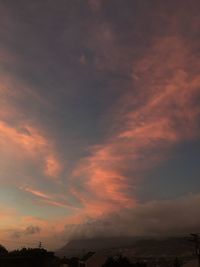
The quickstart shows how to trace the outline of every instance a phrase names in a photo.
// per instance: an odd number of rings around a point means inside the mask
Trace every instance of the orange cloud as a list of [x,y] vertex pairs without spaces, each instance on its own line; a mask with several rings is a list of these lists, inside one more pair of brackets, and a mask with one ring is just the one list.
[[122,104],[127,107],[127,111],[116,113],[116,120],[119,124],[118,130],[113,133],[107,142],[91,150],[91,155],[84,159],[74,172],[74,176],[79,178],[88,195],[76,191],[76,196],[84,206],[87,213],[93,216],[112,211],[115,208],[120,209],[124,207],[134,207],[134,200],[133,194],[126,193],[133,191],[135,182],[137,179],[137,171],[143,171],[157,164],[165,158],[174,144],[187,140],[198,138],[200,134],[200,130],[198,126],[198,122],[200,114],[200,106],[194,101],[200,97],[199,87],[200,77],[194,70],[200,68],[199,62],[196,60],[191,46],[186,45],[182,39],[173,37],[167,37],[156,40],[153,46],[149,48],[144,57],[134,64],[133,71],[133,85],[136,89],[133,96],[129,94]]
[[[195,37],[193,41],[185,40],[174,30],[168,36],[154,39],[145,50],[140,50],[130,43],[132,38],[144,36],[140,33],[134,32],[134,36],[127,36],[128,42],[123,46],[123,36],[117,31],[118,27],[112,25],[113,21],[97,18],[89,29],[90,36],[85,44],[91,52],[92,56],[91,64],[97,69],[97,73],[101,72],[100,78],[104,76],[104,71],[108,77],[121,76],[120,79],[126,78],[127,82],[122,82],[125,96],[116,106],[112,123],[116,123],[113,131],[103,143],[92,148],[89,156],[82,160],[74,172],[72,177],[67,185],[72,186],[71,193],[80,203],[82,207],[78,209],[76,215],[64,221],[60,220],[58,228],[69,220],[78,223],[88,217],[98,217],[120,209],[135,207],[134,190],[139,177],[138,173],[153,167],[166,158],[174,144],[199,137],[199,122],[200,109],[198,104],[200,76],[198,72],[200,66],[196,52],[198,46],[195,42]],[[1,82],[0,91],[0,164],[6,157],[9,168],[12,161],[20,161],[24,166],[28,160],[33,161],[36,169],[42,168],[43,173],[54,181],[61,175],[63,168],[52,139],[40,127],[30,122],[31,118],[25,119],[26,116],[15,103],[19,99],[33,99],[38,103],[49,107],[49,103],[32,88],[3,73],[0,78]],[[30,187],[25,187],[24,190],[35,196],[40,202],[53,206],[67,208],[72,207],[54,195],[50,195]],[[101,7],[101,0],[87,0],[94,11],[99,11]],[[0,52],[0,61],[9,63],[13,60],[11,54]],[[134,50],[142,52],[143,56],[133,62],[136,53]],[[134,31],[138,31],[137,24],[142,26],[137,17]],[[199,19],[194,23],[197,33],[199,28]],[[38,221],[34,218],[29,218],[29,222]],[[51,223],[44,222],[45,226],[51,227]],[[161,15],[156,8],[156,17]],[[2,213],[2,218],[8,218],[6,214]],[[155,14],[151,9],[150,17]],[[125,92],[129,84],[129,93]],[[176,19],[180,16],[176,14]]]
[[69,209],[77,209],[77,208],[71,205],[57,200],[57,196],[51,195],[35,189],[28,187],[20,187],[20,189],[33,195],[39,198],[41,202],[47,204],[51,206],[60,207]]
[[57,207],[65,208],[70,209],[68,208],[73,209],[78,209],[70,205],[60,202],[52,200],[44,200],[43,202],[47,203],[49,205]]
[[35,127],[27,125],[24,125],[18,128],[11,126],[7,123],[0,120],[0,139],[1,149],[0,147],[2,157],[4,153],[8,153],[13,154],[14,150],[17,158],[21,157],[25,158],[29,157],[36,161],[41,158],[43,158],[44,164],[43,168],[44,170],[44,174],[54,179],[58,179],[62,168],[61,164],[55,155],[53,146],[48,138],[41,134],[39,130]]
[[47,146],[47,140],[37,132],[37,130],[32,127],[28,126],[24,126],[24,127],[20,129],[16,129],[16,128],[10,126],[4,122],[0,121],[0,126],[1,138],[0,142],[5,144],[11,142],[14,144],[21,146],[24,150],[24,151],[29,153],[34,156],[40,148]]
[[36,196],[46,199],[52,199],[52,196],[48,195],[45,193],[31,188],[25,187],[27,188],[22,188],[24,187],[20,188],[21,189]]
[[47,176],[52,177],[57,179],[59,176],[62,170],[62,167],[60,163],[56,158],[54,155],[48,155],[47,159],[46,157],[45,173]]
[[[36,90],[23,82],[18,80],[14,75],[11,76],[7,71],[3,71],[0,76],[1,85],[0,86],[0,107],[1,105],[0,114],[0,149],[2,159],[5,155],[12,158],[16,157],[17,162],[21,158],[34,161],[40,166],[43,162],[43,173],[49,177],[54,179],[58,179],[62,168],[61,163],[58,157],[54,143],[46,132],[33,122],[31,122],[31,118],[26,118],[26,115],[19,105],[19,102],[25,99],[32,99],[43,106],[50,108],[49,103],[38,94]],[[0,50],[0,62],[1,60],[1,51],[3,55],[12,59],[13,55],[8,53],[8,55],[3,52],[1,47]],[[13,118],[15,119],[13,123]]]

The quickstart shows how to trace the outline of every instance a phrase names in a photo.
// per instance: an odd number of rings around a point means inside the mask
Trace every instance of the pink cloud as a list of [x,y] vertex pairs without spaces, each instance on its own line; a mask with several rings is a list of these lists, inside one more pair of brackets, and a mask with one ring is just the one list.
[[[74,198],[80,202],[80,208],[76,210],[76,214],[70,217],[56,221],[56,228],[60,230],[67,222],[80,223],[87,217],[100,217],[124,209],[134,209],[137,203],[134,195],[134,191],[140,178],[139,173],[158,165],[161,161],[166,159],[175,144],[188,140],[198,139],[200,133],[198,124],[200,112],[199,104],[195,103],[199,97],[200,76],[197,72],[200,68],[196,53],[197,44],[185,40],[176,32],[178,25],[177,21],[172,23],[174,28],[168,36],[155,38],[136,60],[133,60],[135,52],[132,46],[121,45],[119,41],[120,37],[112,26],[112,22],[101,21],[96,23],[89,28],[90,34],[87,45],[94,55],[94,65],[98,72],[119,73],[126,77],[132,78],[131,82],[123,87],[124,92],[121,100],[111,110],[111,133],[105,141],[91,148],[88,156],[80,161],[70,178],[67,177],[66,187]],[[23,172],[23,168],[30,160],[37,170],[53,181],[59,180],[64,167],[59,157],[54,141],[43,128],[27,118],[16,104],[17,100],[29,98],[46,107],[52,106],[32,88],[4,72],[1,76],[0,97],[0,161],[10,169],[10,162],[16,162],[21,172]],[[30,186],[21,188],[28,193],[32,194],[39,203],[50,206],[67,208],[74,208],[58,196],[45,193]],[[44,235],[51,233],[50,228],[55,222],[42,222],[38,219],[30,217],[22,220],[20,227],[24,228],[26,224],[33,222],[48,228]],[[17,61],[9,52],[0,50],[0,61],[6,63]],[[88,0],[92,11],[101,11],[101,0]],[[2,212],[2,219],[6,222],[15,216]],[[195,18],[193,22],[196,32],[199,28],[199,19]],[[83,55],[79,60],[83,65],[86,60]],[[20,185],[25,181],[21,178],[17,181]],[[11,124],[14,117],[15,123]],[[135,36],[141,37],[141,33]],[[35,181],[36,185],[41,181]]]
[[46,159],[45,170],[45,174],[50,177],[52,177],[56,179],[59,178],[60,172],[61,174],[62,168],[61,163],[59,162],[55,156],[56,155],[48,155]]
[[5,122],[0,121],[0,141],[1,147],[0,149],[2,158],[5,152],[9,158],[9,152],[13,157],[15,154],[18,159],[20,158],[23,160],[27,159],[38,162],[37,161],[42,158],[44,163],[43,170],[44,174],[53,179],[58,179],[62,169],[61,163],[57,158],[55,151],[55,149],[52,144],[50,140],[45,135],[40,132],[42,131],[35,127],[28,125],[22,125],[18,128],[12,126]]
[[70,209],[77,209],[77,208],[62,202],[57,201],[53,200],[46,200],[48,199],[44,200],[43,202],[49,204],[47,205],[58,207]]
[[[93,216],[97,216],[118,209],[130,207],[134,207],[135,200],[133,194],[126,193],[134,190],[133,186],[137,180],[137,171],[143,171],[159,164],[160,161],[165,159],[175,144],[188,140],[199,138],[200,132],[198,123],[200,114],[200,107],[195,101],[200,95],[199,89],[200,75],[196,73],[195,69],[199,69],[199,64],[193,54],[192,46],[188,46],[181,38],[175,37],[165,37],[167,38],[156,39],[153,45],[146,52],[143,58],[133,65],[133,78],[134,94],[129,93],[121,103],[124,109],[121,113],[121,105],[118,108],[120,112],[116,112],[115,116],[118,123],[117,129],[112,134],[104,144],[97,146],[91,150],[91,155],[83,159],[74,172],[74,176],[77,177],[87,193],[75,192],[76,197],[80,200],[86,212]],[[129,172],[128,176],[125,174]]]
[[60,201],[60,196],[58,195],[59,196],[52,194],[48,194],[39,190],[35,189],[36,188],[24,187],[20,187],[21,190],[29,193],[37,198],[37,202],[51,206],[59,207],[63,208],[72,209],[77,209],[77,208],[67,203],[65,202],[67,201]]
[[52,199],[52,196],[48,195],[45,193],[31,188],[25,187],[27,188],[22,188],[24,187],[20,188],[22,190],[32,194],[32,195],[45,199]]
[[[0,103],[1,107],[0,112],[0,146],[1,158],[5,158],[9,157],[14,158],[19,162],[20,158],[24,161],[29,161],[36,162],[40,167],[42,162],[43,173],[53,180],[58,179],[62,169],[62,164],[59,159],[54,142],[49,136],[47,132],[40,126],[36,125],[35,121],[29,118],[27,119],[24,113],[17,104],[22,99],[30,98],[46,107],[49,107],[49,103],[37,94],[36,91],[31,88],[26,84],[5,72],[2,72],[0,76],[1,83],[0,90]],[[13,124],[13,118],[15,118],[15,122]]]

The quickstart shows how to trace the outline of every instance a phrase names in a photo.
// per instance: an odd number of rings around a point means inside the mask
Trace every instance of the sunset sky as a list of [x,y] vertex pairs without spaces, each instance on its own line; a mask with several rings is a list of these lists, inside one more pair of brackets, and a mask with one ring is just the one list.
[[37,246],[41,240],[45,247],[52,249],[60,247],[73,238],[104,236],[127,236],[188,234],[192,231],[200,231],[200,73],[200,0],[194,0],[11,0],[0,0],[0,242],[10,249],[23,246]]

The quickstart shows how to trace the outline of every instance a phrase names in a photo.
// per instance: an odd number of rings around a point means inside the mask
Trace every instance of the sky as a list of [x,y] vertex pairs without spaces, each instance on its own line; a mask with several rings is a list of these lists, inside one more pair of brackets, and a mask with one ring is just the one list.
[[40,240],[46,248],[57,249],[73,238],[89,238],[103,236],[162,236],[180,234],[186,235],[192,231],[200,232],[200,217],[199,213],[200,197],[200,63],[199,59],[200,53],[200,4],[199,0],[68,0],[20,0],[14,1],[0,0],[0,242],[10,249],[23,246],[37,246]]

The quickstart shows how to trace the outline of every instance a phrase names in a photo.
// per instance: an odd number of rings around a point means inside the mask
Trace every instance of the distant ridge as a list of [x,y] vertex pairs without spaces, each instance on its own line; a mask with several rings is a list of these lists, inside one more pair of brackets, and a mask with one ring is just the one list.
[[62,248],[55,253],[59,256],[73,256],[80,255],[86,252],[91,251],[98,251],[105,250],[109,251],[123,249],[131,250],[136,256],[149,256],[156,255],[154,256],[169,255],[192,255],[193,248],[191,244],[186,238],[180,237],[156,238],[128,237],[116,237],[112,238],[103,238],[83,239],[79,239],[71,241]]
[[79,239],[73,240],[71,241],[62,248],[56,252],[58,254],[56,255],[61,255],[74,254],[79,253],[83,251],[96,251],[108,249],[115,249],[123,247],[132,246],[136,242],[136,238],[130,237],[116,237],[112,238],[101,238],[83,239]]

